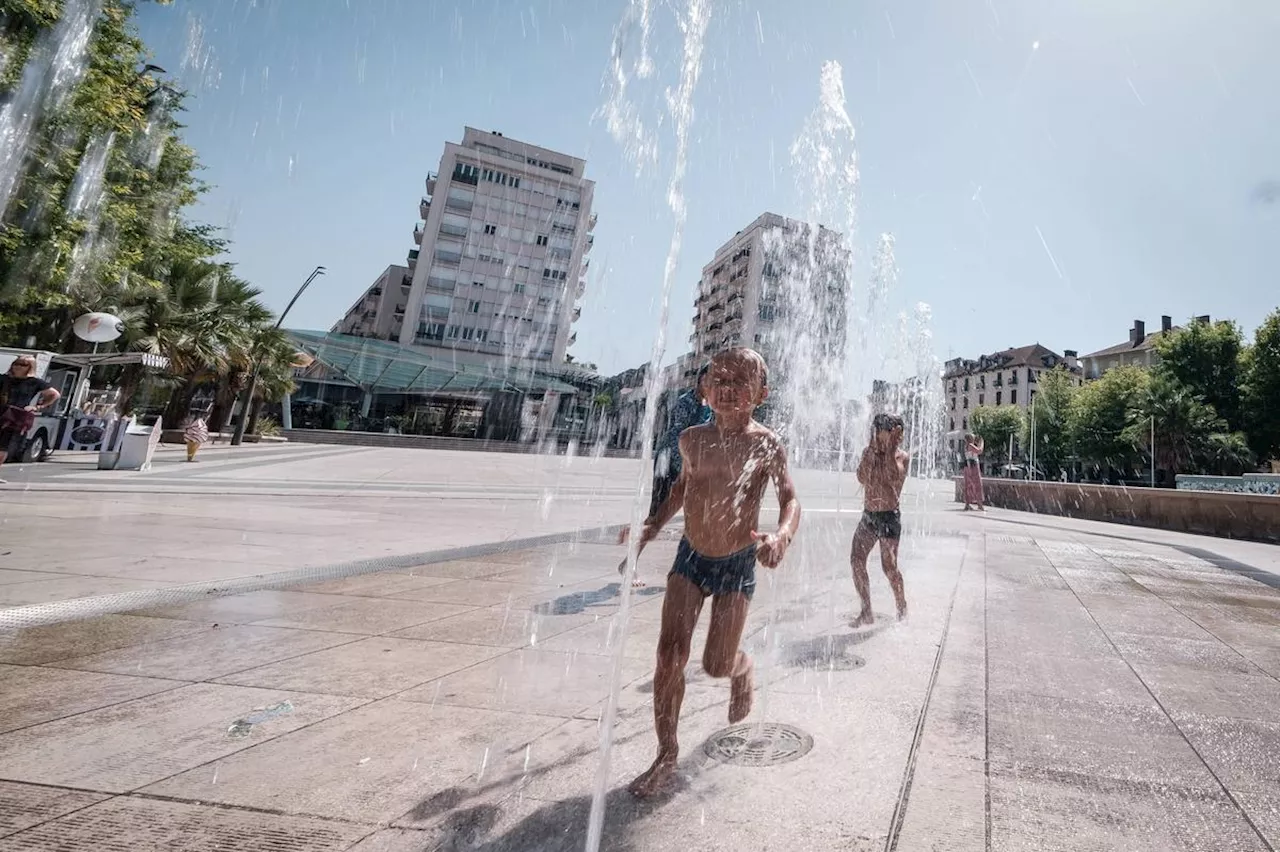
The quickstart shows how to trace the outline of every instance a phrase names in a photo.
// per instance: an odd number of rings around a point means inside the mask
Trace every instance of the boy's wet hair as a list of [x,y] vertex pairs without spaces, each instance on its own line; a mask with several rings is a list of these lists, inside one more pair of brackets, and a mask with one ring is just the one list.
[[741,358],[752,362],[755,366],[763,388],[768,388],[768,367],[762,355],[757,351],[748,347],[734,347],[715,354],[705,369],[709,369],[712,364],[718,359]]
[[899,428],[905,428],[903,419],[897,415],[883,412],[875,415],[872,422],[873,432],[892,431]]

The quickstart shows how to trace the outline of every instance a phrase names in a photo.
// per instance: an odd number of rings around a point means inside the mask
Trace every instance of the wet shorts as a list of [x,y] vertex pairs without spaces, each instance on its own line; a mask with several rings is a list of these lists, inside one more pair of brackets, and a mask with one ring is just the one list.
[[681,539],[671,573],[682,576],[698,587],[705,596],[741,592],[750,600],[753,595],[756,583],[755,578],[756,548],[754,544],[736,553],[723,557],[708,557],[695,552],[686,539]]
[[859,527],[863,530],[870,532],[876,539],[900,539],[902,530],[900,510],[890,511],[864,511]]

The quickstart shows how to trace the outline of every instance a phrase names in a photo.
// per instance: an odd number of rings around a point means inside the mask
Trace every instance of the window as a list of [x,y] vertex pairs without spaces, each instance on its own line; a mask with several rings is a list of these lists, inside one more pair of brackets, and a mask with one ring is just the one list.
[[475,331],[474,327],[464,327],[462,330],[462,339],[468,341],[474,339]]
[[526,285],[522,283],[516,283],[513,288],[514,292],[517,294],[524,294],[526,291]]
[[484,227],[484,234],[489,235],[496,235],[497,231],[497,226],[490,224],[485,224]]
[[969,409],[969,401],[967,395],[963,400],[963,406],[961,406],[965,409]]
[[996,405],[998,406],[1002,404],[1002,391],[996,391]]
[[443,216],[441,225],[439,231],[440,235],[445,235],[459,237],[465,237],[468,232],[468,228],[470,220],[466,217],[446,212]]
[[484,281],[474,280],[472,286],[479,288],[484,288],[485,286]]
[[962,419],[962,429],[967,430],[968,428],[968,422],[967,417],[963,418]]
[[[955,420],[953,416],[950,420],[950,430],[953,431],[955,430]],[[952,441],[952,445],[954,448],[955,443],[953,438]]]
[[983,406],[985,403],[985,395],[979,392],[978,399],[978,406]]
[[548,237],[545,235],[537,235],[536,240],[536,244],[539,246],[546,246],[548,243]]
[[956,407],[956,398],[951,396],[950,403],[950,409],[954,411]]
[[963,384],[963,388],[965,392],[968,392],[970,388],[970,383],[968,378],[965,378]]
[[488,329],[476,329],[475,339],[480,342],[486,342],[488,335]]
[[1035,370],[1028,368],[1027,373],[1027,379],[1028,383],[1034,383],[1037,379],[1037,375]]
[[475,199],[475,192],[471,190],[458,187],[451,187],[446,200],[446,208],[469,211],[473,208]]
[[1010,391],[1010,404],[1017,405],[1017,391],[1018,390],[1014,389]]
[[453,176],[453,180],[472,185],[477,185],[479,176],[479,170],[477,166],[460,162],[455,165]]
[[468,310],[472,313],[479,313],[481,303],[476,300],[472,300],[469,304]]
[[457,339],[459,335],[460,327],[457,325],[449,325],[447,332],[447,339]]

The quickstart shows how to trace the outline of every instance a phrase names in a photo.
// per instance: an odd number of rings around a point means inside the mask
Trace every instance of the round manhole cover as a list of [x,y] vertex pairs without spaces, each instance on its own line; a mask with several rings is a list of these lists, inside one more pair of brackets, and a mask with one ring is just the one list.
[[808,753],[814,745],[812,736],[793,726],[776,723],[755,724],[747,723],[723,729],[712,736],[704,746],[705,754],[719,762],[745,766],[773,766],[793,761]]

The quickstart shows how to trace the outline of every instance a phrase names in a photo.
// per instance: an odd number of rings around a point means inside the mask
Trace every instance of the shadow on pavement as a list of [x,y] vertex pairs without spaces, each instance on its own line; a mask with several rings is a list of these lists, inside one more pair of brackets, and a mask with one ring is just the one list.
[[[582,613],[588,606],[597,606],[610,602],[620,595],[621,583],[610,583],[597,590],[567,594],[548,602],[538,604],[533,607],[534,613],[546,615],[569,615]],[[639,597],[648,597],[663,593],[664,587],[656,586],[634,589],[633,594]]]
[[[484,804],[453,813],[444,823],[448,838],[435,848],[443,852],[580,852],[585,846],[591,802],[591,796],[581,796],[559,802],[548,803],[497,837],[485,837],[500,815],[499,806]],[[670,798],[639,801],[623,787],[608,792],[601,848],[610,852],[630,852],[644,848],[629,830],[634,822],[658,809]]]

